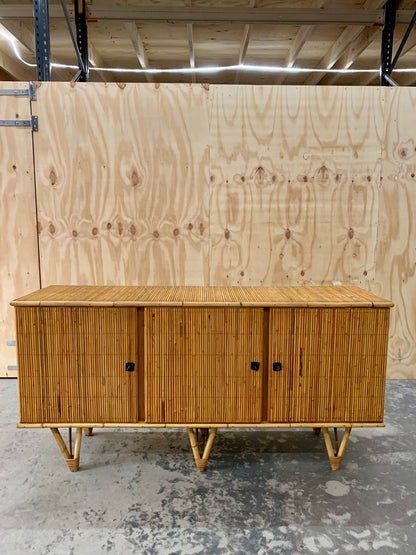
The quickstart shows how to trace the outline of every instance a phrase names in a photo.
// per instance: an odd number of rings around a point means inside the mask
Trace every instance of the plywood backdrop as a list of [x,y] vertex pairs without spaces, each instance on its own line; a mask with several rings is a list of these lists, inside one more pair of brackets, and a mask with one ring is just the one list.
[[[23,294],[29,290],[39,288],[39,274],[36,229],[36,213],[31,130],[25,127],[10,127],[0,126],[0,376],[16,376],[16,348],[14,344],[16,339],[14,309],[8,305],[12,298]],[[0,96],[0,120],[30,120],[30,102],[28,96]],[[0,89],[28,89],[28,83],[12,82],[14,83],[0,83]]]
[[416,89],[388,89],[357,87],[212,86],[167,84],[95,84],[42,83],[31,109],[39,115],[39,132],[33,134],[38,211],[41,284],[135,284],[220,285],[355,284],[392,299],[397,305],[392,313],[388,376],[416,378],[416,324],[415,227],[411,216],[416,207],[416,137],[414,133]]

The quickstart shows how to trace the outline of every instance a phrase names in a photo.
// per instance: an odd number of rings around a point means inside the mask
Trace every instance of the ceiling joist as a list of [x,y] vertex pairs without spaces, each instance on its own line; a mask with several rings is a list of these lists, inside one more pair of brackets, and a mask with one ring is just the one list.
[[[384,11],[379,9],[337,9],[327,8],[323,9],[283,8],[201,7],[173,6],[167,7],[154,5],[137,7],[131,6],[109,6],[89,5],[87,11],[87,17],[90,22],[109,21],[134,21],[152,23],[196,23],[203,24],[216,23],[239,24],[253,24],[257,23],[278,25],[361,25],[366,26],[383,25]],[[0,19],[7,20],[20,20],[33,18],[33,4],[2,4],[0,8]],[[409,24],[413,15],[413,10],[399,10],[397,14],[397,24]],[[49,9],[49,16],[51,20],[64,19],[60,6],[50,4]],[[73,9],[68,9],[69,14],[73,16]]]
[[[345,0],[303,0],[299,3],[292,0],[280,0],[276,3],[252,0],[239,0],[229,4],[219,0],[182,0],[180,7],[175,0],[143,0],[145,7],[131,0],[113,6],[106,0],[85,0],[87,7],[89,58],[93,67],[92,79],[108,81],[151,81],[158,80],[218,83],[311,84],[328,85],[377,84],[380,62],[381,40],[386,0],[356,0],[352,3]],[[0,23],[4,30],[0,43],[0,57],[5,72],[15,78],[35,78],[37,68],[29,67],[36,61],[33,4],[27,0],[15,4],[0,0]],[[53,69],[52,80],[71,80],[74,69],[64,68],[77,63],[70,43],[60,0],[35,0],[49,5],[51,61],[62,65]],[[393,77],[400,84],[413,83],[414,74],[400,74],[399,69],[416,67],[416,25],[409,33]],[[393,55],[397,50],[416,9],[416,0],[397,0]],[[82,0],[61,0],[67,6],[70,18],[75,18],[74,9]],[[365,70],[369,73],[330,73],[330,70]]]

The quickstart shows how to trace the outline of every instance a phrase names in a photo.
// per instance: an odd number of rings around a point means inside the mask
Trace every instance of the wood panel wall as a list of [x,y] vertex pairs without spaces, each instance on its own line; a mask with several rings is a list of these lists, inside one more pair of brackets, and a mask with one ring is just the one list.
[[[30,129],[25,127],[10,127],[0,126],[0,377],[9,377],[16,376],[16,348],[14,344],[16,339],[14,309],[8,305],[10,300],[24,294],[28,291],[39,288],[39,276],[36,221],[32,142]],[[0,96],[0,120],[30,120],[30,102],[28,96]],[[28,89],[28,83],[4,83],[0,83],[0,89]]]
[[41,268],[44,286],[53,283],[84,284],[200,284],[209,282],[208,261],[209,138],[208,117],[208,93],[203,87],[175,86],[101,85],[89,84],[72,86],[68,84],[44,83],[39,90],[38,114],[41,128],[34,138],[39,209]]
[[379,201],[378,224],[378,236],[375,260],[376,264],[375,286],[380,294],[393,299],[396,305],[392,312],[390,334],[388,376],[394,378],[416,378],[416,225],[415,221],[416,205],[416,88],[400,88],[394,90],[386,89],[383,148],[382,153],[382,180],[378,185]]
[[415,206],[416,139],[414,133],[416,90],[411,88],[226,86],[162,84],[75,84],[42,82],[32,108],[39,116],[39,132],[34,134],[40,258],[42,284],[157,284],[218,285],[355,284],[394,300],[387,376],[416,378],[415,231],[412,216]]

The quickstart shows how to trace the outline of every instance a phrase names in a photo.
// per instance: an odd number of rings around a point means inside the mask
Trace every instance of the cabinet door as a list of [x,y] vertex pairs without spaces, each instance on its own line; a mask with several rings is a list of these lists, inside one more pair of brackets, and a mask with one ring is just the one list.
[[[389,310],[381,308],[346,308],[302,308],[270,310],[269,343],[269,383],[268,417],[271,422],[311,423],[383,422],[383,415],[389,316]],[[281,364],[273,372],[273,362]]]
[[269,339],[269,387],[268,414],[271,422],[317,422],[330,421],[332,409],[332,357],[333,309],[297,308],[277,308],[270,310]]
[[[46,422],[106,422],[121,423],[138,422],[138,343],[137,308],[70,307],[48,307],[42,309],[43,349],[43,380],[44,418]],[[130,372],[126,371],[126,362],[134,363],[134,370]]]
[[247,423],[260,421],[262,409],[261,392],[264,369],[263,358],[263,334],[264,310],[255,308],[170,308],[145,308],[146,421],[150,422],[183,423]]
[[79,348],[79,362],[81,373],[80,383],[81,387],[81,398],[83,413],[88,422],[95,421],[102,422],[133,423],[138,421],[138,374],[139,370],[138,325],[138,310],[134,308],[82,308],[77,309]]

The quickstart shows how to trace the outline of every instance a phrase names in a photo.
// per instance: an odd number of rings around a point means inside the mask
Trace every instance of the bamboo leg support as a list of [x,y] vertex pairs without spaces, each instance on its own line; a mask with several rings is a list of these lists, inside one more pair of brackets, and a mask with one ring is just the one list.
[[73,472],[78,470],[82,436],[82,428],[77,428],[76,433],[74,453],[71,457],[71,455],[61,435],[61,434],[57,428],[51,428],[52,433],[64,458],[69,470]]
[[188,428],[188,433],[196,465],[199,471],[204,471],[206,468],[210,453],[215,437],[217,430],[216,428],[211,428],[209,432],[208,438],[205,445],[202,457],[200,453],[196,433],[192,428]]
[[335,452],[334,450],[328,428],[322,428],[325,442],[331,467],[334,471],[339,469],[346,447],[351,431],[351,427],[346,427],[342,440],[338,449],[337,445],[338,441],[337,433],[335,433],[336,448]]

